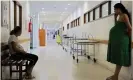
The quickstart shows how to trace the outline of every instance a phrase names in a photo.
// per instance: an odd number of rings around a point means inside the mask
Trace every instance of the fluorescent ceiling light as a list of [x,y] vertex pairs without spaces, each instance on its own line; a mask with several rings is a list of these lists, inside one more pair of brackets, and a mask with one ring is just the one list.
[[67,10],[67,8],[64,9]]
[[54,8],[56,8],[56,5],[54,5]]

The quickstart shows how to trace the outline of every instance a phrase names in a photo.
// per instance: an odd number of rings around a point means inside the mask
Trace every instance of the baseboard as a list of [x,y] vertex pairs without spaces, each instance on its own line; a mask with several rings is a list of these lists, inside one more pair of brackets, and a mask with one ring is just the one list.
[[98,60],[97,59],[97,63],[101,66],[105,68],[114,73],[113,69],[109,68],[106,64],[104,64]]

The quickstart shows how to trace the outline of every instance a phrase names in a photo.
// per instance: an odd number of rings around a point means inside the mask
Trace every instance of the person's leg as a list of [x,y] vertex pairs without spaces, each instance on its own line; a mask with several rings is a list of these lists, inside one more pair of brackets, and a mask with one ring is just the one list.
[[27,53],[26,55],[25,53],[25,58],[30,61],[28,67],[28,69],[27,74],[30,75],[31,75],[32,71],[34,66],[38,60],[38,56],[37,56],[33,54]]
[[115,72],[113,76],[113,80],[118,80],[119,74],[122,66],[116,65]]
[[29,77],[27,78],[32,78],[31,73],[34,66],[38,60],[38,56],[34,55],[35,54],[25,53],[26,54],[22,53],[15,53],[17,54],[12,54],[11,57],[11,59],[18,60],[22,59],[30,61],[29,62],[29,63],[27,67],[27,73],[26,71],[27,74],[25,75]]
[[116,65],[115,71],[114,75],[111,76],[106,79],[107,80],[118,80],[119,74],[122,66]]

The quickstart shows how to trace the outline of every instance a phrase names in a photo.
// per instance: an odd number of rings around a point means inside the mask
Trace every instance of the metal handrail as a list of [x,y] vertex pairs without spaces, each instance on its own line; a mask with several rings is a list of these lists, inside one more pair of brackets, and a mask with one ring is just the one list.
[[89,36],[89,40],[90,39],[92,38],[93,39],[95,38],[93,36],[90,32],[89,35],[90,36],[92,37],[90,38]]

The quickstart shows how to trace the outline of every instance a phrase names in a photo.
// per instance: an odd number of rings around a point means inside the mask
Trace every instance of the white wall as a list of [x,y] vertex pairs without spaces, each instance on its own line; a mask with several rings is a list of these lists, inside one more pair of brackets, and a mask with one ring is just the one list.
[[[8,9],[10,9],[10,13],[11,13],[9,17],[10,19],[9,23],[10,21],[10,25],[8,27],[10,28],[7,28],[3,26],[1,28],[1,42],[7,42],[8,40],[10,31],[14,28],[14,24],[13,26],[14,22],[14,18],[13,13],[14,15],[14,9],[12,1],[10,1],[10,5],[9,6],[9,1],[6,1],[6,2],[10,8]],[[30,36],[28,32],[28,27],[27,29],[28,25],[28,19],[27,14],[28,16],[27,11],[28,8],[26,4],[28,3],[25,1],[19,1],[19,2],[22,6],[22,35],[18,38],[21,39],[26,39],[30,38]],[[28,50],[30,46],[28,46],[27,49]]]
[[[8,28],[5,26],[1,26],[1,42],[7,42],[9,37],[9,32],[10,28],[9,30],[10,25],[9,24]],[[8,8],[8,9],[9,10],[9,1],[6,1],[3,3],[7,4]],[[8,14],[10,12],[8,11]],[[9,16],[8,17],[9,19]]]
[[34,34],[33,39],[33,47],[38,47],[39,45],[39,31],[38,18],[37,20],[38,17],[34,18],[33,19],[33,36]]
[[[84,5],[81,6],[75,11],[65,20],[64,19],[63,25],[65,28],[65,32],[64,30],[63,34],[67,33],[70,37],[71,36],[74,34],[78,37],[82,37],[82,33],[85,32],[88,34],[91,33],[94,37],[95,39],[108,40],[109,36],[109,32],[110,30],[114,25],[114,16],[112,15],[109,16],[101,19],[90,22],[86,24],[83,24],[83,16],[85,12],[91,9],[95,6],[102,2],[103,1],[95,1],[97,2],[90,1],[92,2],[88,1],[90,2],[85,2]],[[97,50],[96,58],[98,59],[98,62],[106,67],[111,70],[114,71],[115,67],[115,65],[107,62],[106,60],[107,58],[107,45],[105,44],[101,44],[96,47],[100,48]],[[129,79],[131,76],[131,68],[133,72],[133,70],[132,67],[124,68],[126,67],[122,68],[121,75],[125,80],[131,80]],[[77,27],[72,28],[68,30],[67,29],[67,24],[70,23],[70,22],[78,17],[81,16],[80,18],[81,22],[80,23],[81,25]],[[131,2],[122,1],[122,2],[125,6],[128,10],[129,8],[129,12],[133,11],[132,10],[131,8],[132,4]],[[80,14],[79,16],[76,14]]]
[[28,31],[28,27],[29,19],[29,15],[27,11],[28,8],[27,3],[28,5],[27,1],[19,1],[19,2],[22,6],[22,34],[20,38],[21,39],[31,38],[30,37],[30,35]]

